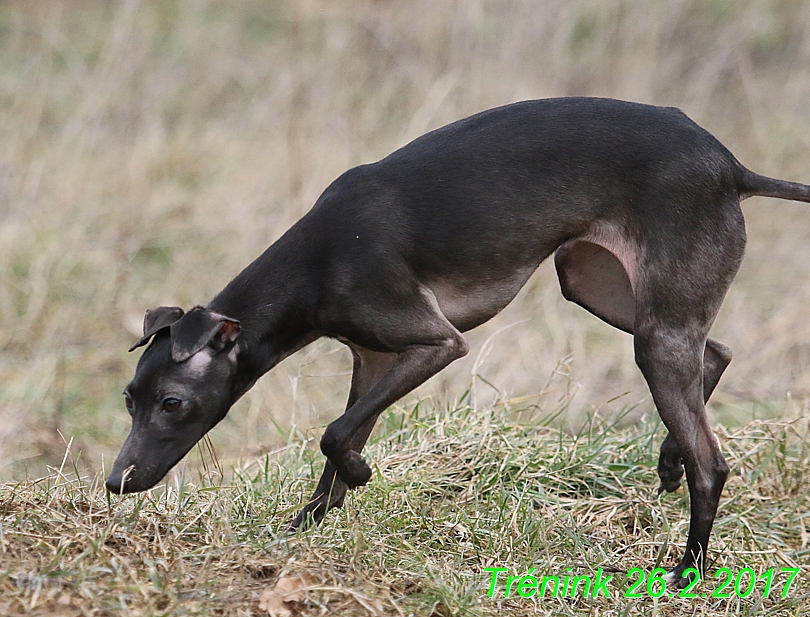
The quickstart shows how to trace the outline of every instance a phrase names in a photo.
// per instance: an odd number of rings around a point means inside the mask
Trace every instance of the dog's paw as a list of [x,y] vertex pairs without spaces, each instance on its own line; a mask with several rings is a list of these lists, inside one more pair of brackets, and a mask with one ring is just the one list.
[[[694,582],[695,577],[698,577],[697,572],[694,566],[687,567],[685,563],[681,563],[663,577],[667,587],[674,589],[684,589]],[[689,570],[688,574],[684,577],[684,573],[688,568]]]
[[310,500],[302,509],[290,524],[289,531],[294,532],[318,526],[322,521],[329,510],[342,507],[348,488],[346,484],[336,476],[334,467],[328,462],[315,491]]
[[665,492],[674,492],[678,490],[682,483],[680,478],[676,480],[672,481],[666,481],[662,478],[657,491],[657,495],[660,495]]
[[291,534],[300,530],[301,531],[316,527],[322,522],[327,510],[325,496],[320,496],[307,504],[298,514],[290,524],[288,530]]
[[372,470],[360,454],[353,450],[349,450],[342,456],[340,461],[332,461],[336,468],[339,478],[350,488],[355,488],[367,484],[372,475]]
[[669,460],[662,455],[658,463],[657,470],[660,480],[660,484],[658,490],[658,496],[664,492],[674,492],[680,487],[684,473],[684,468],[679,458],[674,460]]
[[[316,494],[309,503],[306,504],[290,524],[288,530],[289,532],[294,533],[298,531],[316,527],[321,524],[327,512],[332,509],[342,507],[346,492],[346,486],[336,488],[331,494],[327,493]],[[327,507],[327,500],[332,500]]]

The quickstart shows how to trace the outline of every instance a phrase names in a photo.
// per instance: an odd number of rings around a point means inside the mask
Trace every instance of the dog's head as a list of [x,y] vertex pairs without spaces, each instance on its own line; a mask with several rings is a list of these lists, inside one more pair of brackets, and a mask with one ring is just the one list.
[[187,313],[177,307],[160,307],[147,311],[144,321],[144,335],[130,350],[149,344],[138,363],[135,375],[124,392],[127,409],[132,418],[131,431],[122,448],[106,481],[109,491],[128,493],[146,490],[157,484],[174,465],[212,428],[223,418],[240,394],[234,384],[238,361],[238,346],[241,327],[238,321],[198,306]]

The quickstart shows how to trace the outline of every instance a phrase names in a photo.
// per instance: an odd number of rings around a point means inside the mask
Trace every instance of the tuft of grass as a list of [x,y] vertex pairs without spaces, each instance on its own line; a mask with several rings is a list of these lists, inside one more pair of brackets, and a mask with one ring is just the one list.
[[[648,415],[628,427],[595,418],[573,435],[553,427],[549,416],[522,413],[507,406],[474,411],[463,403],[444,410],[424,404],[390,411],[379,436],[366,451],[375,471],[369,486],[350,494],[343,509],[330,514],[320,528],[288,536],[285,526],[313,488],[323,461],[309,441],[292,438],[280,449],[224,474],[211,450],[207,450],[208,465],[194,478],[177,476],[158,489],[123,498],[105,493],[100,477],[83,477],[67,451],[62,465],[44,478],[0,485],[0,613],[7,615],[263,615],[267,592],[281,588],[281,581],[303,581],[282,607],[293,615],[624,615],[809,615],[807,497],[810,492],[810,415],[788,422],[756,421],[732,431],[720,429],[720,441],[732,470],[714,529],[709,577],[697,589],[710,595],[720,586],[713,573],[724,566],[735,574],[750,567],[758,576],[774,566],[802,568],[785,599],[779,575],[769,598],[763,598],[761,582],[748,598],[623,598],[629,569],[673,565],[681,555],[688,523],[688,498],[683,490],[657,498],[655,464],[663,427]],[[491,567],[505,567],[510,575],[522,576],[532,566],[538,574],[595,575],[599,568],[612,575],[610,599],[504,597],[504,579],[500,579],[494,597],[488,597]]]

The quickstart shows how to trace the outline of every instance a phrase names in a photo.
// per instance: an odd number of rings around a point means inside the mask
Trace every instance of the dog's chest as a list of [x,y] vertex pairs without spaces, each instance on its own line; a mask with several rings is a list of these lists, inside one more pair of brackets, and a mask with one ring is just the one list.
[[509,304],[537,267],[533,265],[520,268],[509,277],[494,281],[467,286],[447,280],[436,280],[425,284],[434,294],[440,310],[450,323],[460,331],[467,331],[487,321],[496,315]]

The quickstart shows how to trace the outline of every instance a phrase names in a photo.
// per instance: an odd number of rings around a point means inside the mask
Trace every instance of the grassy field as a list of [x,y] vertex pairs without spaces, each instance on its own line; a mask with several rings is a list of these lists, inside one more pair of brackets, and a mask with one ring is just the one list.
[[[657,441],[663,435],[660,423],[646,415],[631,428],[617,429],[613,421],[592,419],[574,436],[504,406],[494,410],[473,410],[464,404],[436,414],[418,407],[391,410],[380,438],[367,452],[375,464],[374,480],[317,530],[289,537],[284,530],[321,463],[313,450],[297,440],[240,469],[224,484],[215,459],[205,469],[135,498],[110,497],[100,487],[100,478],[79,478],[69,460],[47,479],[5,485],[0,493],[0,569],[9,573],[2,582],[0,612],[5,615],[262,615],[275,608],[277,615],[549,615],[807,615],[810,595],[806,568],[786,591],[787,573],[777,576],[768,599],[761,580],[749,597],[738,598],[732,584],[727,598],[710,597],[722,591],[714,569],[729,568],[735,579],[747,567],[759,577],[770,568],[799,568],[810,555],[806,517],[810,487],[810,423],[806,414],[789,422],[753,423],[720,435],[732,472],[715,530],[712,570],[695,592],[708,598],[649,597],[643,586],[640,598],[626,598],[628,570],[636,566],[647,572],[678,560],[688,524],[688,499],[681,493],[655,497]],[[600,568],[613,577],[606,585],[610,598],[521,597],[515,590],[505,599],[505,580],[500,577],[490,599],[491,573],[486,568],[501,567],[522,578],[533,566],[537,574],[594,576]],[[750,585],[744,574],[739,592],[745,596]]]
[[[680,107],[727,145],[746,166],[765,174],[810,183],[810,3],[803,0],[374,0],[182,1],[0,0],[0,483],[0,584],[5,586],[0,612],[11,614],[258,614],[261,594],[289,576],[307,575],[307,591],[291,608],[303,614],[520,614],[524,613],[661,614],[798,614],[807,591],[807,569],[785,600],[706,601],[572,602],[487,598],[483,567],[506,564],[517,576],[525,567],[623,570],[672,562],[684,541],[687,502],[682,494],[655,499],[654,458],[663,435],[632,355],[631,339],[561,299],[552,266],[545,263],[504,313],[468,336],[473,351],[392,410],[370,455],[379,469],[375,479],[321,530],[288,540],[277,534],[320,470],[313,443],[344,405],[351,359],[339,343],[320,341],[285,361],[244,397],[198,450],[152,496],[107,500],[98,483],[130,428],[121,395],[138,357],[125,351],[138,337],[144,309],[161,304],[202,305],[310,207],[325,186],[349,167],[377,159],[426,131],[482,109],[522,99],[570,95],[608,96]],[[810,400],[810,212],[805,205],[756,198],[744,203],[749,239],[747,257],[711,334],[734,349],[734,358],[709,408],[733,470],[715,535],[716,562],[734,568],[807,567],[805,449]]]

